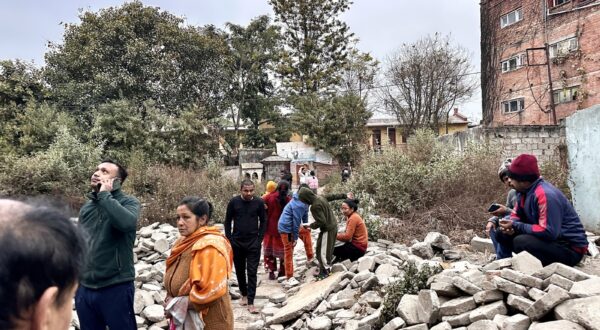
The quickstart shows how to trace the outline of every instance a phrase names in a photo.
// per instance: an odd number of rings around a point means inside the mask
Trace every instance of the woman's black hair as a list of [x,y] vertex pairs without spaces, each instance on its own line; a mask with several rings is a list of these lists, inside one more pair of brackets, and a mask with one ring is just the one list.
[[342,202],[346,204],[355,212],[359,209],[358,208],[359,200],[357,199],[347,199]]
[[210,220],[213,212],[213,205],[209,202],[202,198],[197,196],[186,196],[180,201],[179,206],[183,205],[187,206],[192,213],[198,217],[203,217],[201,216],[207,215],[208,220]]
[[70,291],[78,282],[85,261],[86,245],[83,231],[70,221],[66,214],[55,208],[30,204],[30,208],[22,214],[11,214],[11,219],[0,219],[0,245],[2,249],[0,256],[0,301],[2,305],[0,309],[0,329],[14,329],[16,321],[26,319],[29,311],[39,300],[47,288],[54,286],[58,287],[58,294],[55,301],[55,306],[61,306],[71,298]]
[[310,176],[315,176],[315,174],[314,170],[311,170],[310,172]]
[[284,208],[287,203],[287,199],[289,188],[290,187],[289,182],[285,180],[281,180],[278,184],[276,191],[279,192],[278,200],[281,207]]

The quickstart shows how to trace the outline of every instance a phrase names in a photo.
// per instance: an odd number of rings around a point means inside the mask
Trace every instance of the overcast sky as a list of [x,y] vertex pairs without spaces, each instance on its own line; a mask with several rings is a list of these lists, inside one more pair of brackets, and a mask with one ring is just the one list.
[[[424,36],[438,32],[451,35],[453,39],[471,52],[474,71],[478,73],[480,60],[479,37],[479,0],[355,0],[349,11],[344,14],[343,18],[360,41],[358,46],[361,51],[370,53],[383,63],[386,56],[395,50],[403,43],[413,42]],[[23,0],[15,1],[1,0],[0,5],[0,59],[20,59],[32,61],[40,67],[44,62],[43,57],[49,41],[61,42],[63,27],[60,23],[71,23],[78,22],[78,9],[97,11],[100,7],[117,6],[125,2],[117,0],[61,0],[57,1],[35,0]],[[246,25],[253,17],[263,14],[273,15],[267,0],[142,0],[144,4],[159,7],[179,16],[185,16],[188,24],[197,25],[213,24],[220,28],[227,22]],[[468,115],[470,120],[478,122],[481,117],[481,98],[479,92],[467,103],[459,106],[462,112]]]

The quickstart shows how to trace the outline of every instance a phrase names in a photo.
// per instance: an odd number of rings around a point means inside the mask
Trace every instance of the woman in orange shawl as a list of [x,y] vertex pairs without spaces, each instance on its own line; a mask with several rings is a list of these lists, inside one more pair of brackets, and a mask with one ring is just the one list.
[[198,197],[184,197],[177,209],[177,227],[181,236],[174,244],[169,257],[166,262],[167,266],[164,281],[167,292],[166,307],[174,297],[187,297],[189,302],[187,309],[197,312],[205,324],[205,329],[233,329],[233,311],[228,290],[228,280],[231,275],[233,256],[231,246],[226,238],[217,227],[209,227],[208,223],[213,209],[212,204]]

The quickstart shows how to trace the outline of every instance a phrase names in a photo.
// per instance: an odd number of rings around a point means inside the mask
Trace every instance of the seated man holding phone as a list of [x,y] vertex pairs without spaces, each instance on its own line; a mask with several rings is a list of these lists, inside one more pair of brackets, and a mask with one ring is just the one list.
[[486,234],[492,239],[496,253],[496,259],[508,258],[512,256],[512,251],[503,247],[496,239],[496,230],[502,230],[499,224],[500,219],[507,217],[509,217],[516,203],[516,190],[511,188],[508,176],[508,168],[510,165],[512,160],[509,158],[504,161],[499,168],[498,173],[499,179],[505,186],[509,190],[507,196],[506,205],[496,203],[492,204],[488,210],[493,216],[489,218],[486,227]]
[[569,266],[573,266],[579,263],[588,250],[588,243],[582,223],[570,202],[561,191],[541,178],[536,157],[532,155],[522,154],[513,160],[508,169],[509,184],[517,191],[517,201],[509,218],[504,218],[499,221],[499,230],[495,230],[495,240],[501,245],[503,250],[508,250],[518,253],[526,251],[539,259],[544,266],[555,262],[559,262]]

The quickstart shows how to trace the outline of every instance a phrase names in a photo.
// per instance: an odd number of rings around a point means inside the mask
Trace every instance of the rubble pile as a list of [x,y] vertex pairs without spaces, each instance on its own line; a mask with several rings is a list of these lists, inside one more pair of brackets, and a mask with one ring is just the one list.
[[[355,262],[346,261],[334,264],[330,276],[318,282],[312,275],[317,265],[307,263],[303,250],[296,249],[295,272],[298,282],[293,283],[282,278],[278,279],[285,291],[267,296],[268,301],[261,306],[261,319],[247,325],[247,329],[307,329],[314,330],[343,329],[347,330],[376,329],[381,323],[387,285],[404,278],[403,266],[413,262],[419,269],[425,265],[444,269],[428,279],[428,287],[414,295],[403,295],[396,309],[396,317],[382,326],[383,330],[406,329],[468,329],[544,329],[600,329],[600,277],[589,275],[577,269],[558,264],[543,267],[537,259],[525,252],[509,259],[486,262],[486,255],[480,255],[480,262],[456,261],[471,253],[454,247],[447,236],[432,231],[422,242],[414,241],[411,247],[385,240],[370,242],[367,254]],[[167,294],[162,284],[166,266],[165,261],[175,240],[180,236],[172,225],[156,223],[139,229],[135,245],[136,270],[134,307],[138,328],[149,330],[168,329],[164,314],[163,302]],[[230,281],[232,299],[240,299],[235,276]],[[80,329],[75,312],[71,328]]]
[[411,261],[418,265],[443,266],[444,270],[428,279],[429,289],[422,290],[414,295],[407,294],[402,297],[396,309],[396,317],[383,326],[382,330],[409,329],[465,329],[469,330],[510,329],[600,329],[600,278],[561,264],[553,264],[543,268],[539,260],[525,252],[510,258],[477,265],[462,261],[447,263],[442,260],[443,256],[459,257],[461,252],[453,249],[447,236],[437,233],[429,233],[423,242],[416,242],[410,247],[382,240],[369,244],[368,254],[353,263],[348,261],[334,265],[334,274],[322,281],[305,284],[293,297],[289,293],[286,302],[271,303],[265,323],[258,321],[251,329],[305,329],[316,330],[339,329],[374,329],[381,319],[386,285],[402,278],[401,266]]

